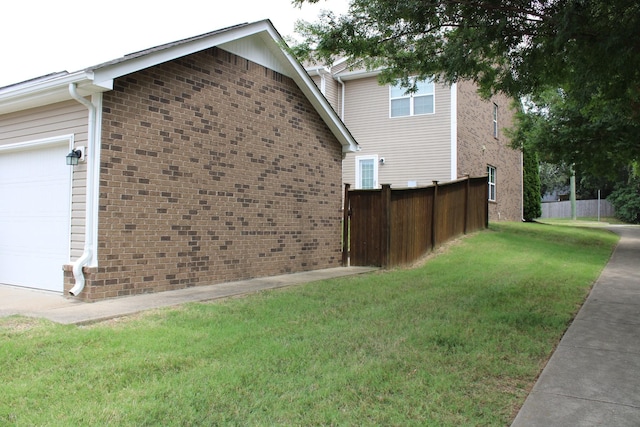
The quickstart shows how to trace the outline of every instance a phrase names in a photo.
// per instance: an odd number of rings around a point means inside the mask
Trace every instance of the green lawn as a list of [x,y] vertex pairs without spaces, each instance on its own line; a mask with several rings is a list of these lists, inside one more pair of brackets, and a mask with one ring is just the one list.
[[612,225],[620,225],[627,224],[622,221],[616,218],[612,217],[602,217],[599,219],[596,217],[577,217],[575,221],[569,218],[544,218],[537,219],[538,222],[553,225],[564,225],[577,226],[596,227],[600,226],[602,227]]
[[16,317],[0,319],[0,425],[355,425],[504,426],[510,423],[538,374],[609,257],[617,238],[604,230],[532,224],[499,223],[454,244],[422,266],[322,282],[211,303],[192,304],[84,327],[62,326],[45,321]]

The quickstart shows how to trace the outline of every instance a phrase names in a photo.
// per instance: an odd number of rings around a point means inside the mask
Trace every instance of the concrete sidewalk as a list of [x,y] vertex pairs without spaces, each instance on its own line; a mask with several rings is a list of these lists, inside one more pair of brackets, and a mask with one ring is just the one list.
[[15,315],[45,318],[61,324],[83,324],[101,321],[132,314],[149,309],[171,306],[189,302],[205,301],[247,294],[263,290],[272,289],[369,272],[377,270],[371,267],[337,267],[335,268],[223,283],[212,285],[194,287],[178,290],[124,297],[88,303],[65,297],[58,293],[48,292],[8,286],[0,286],[0,317]]
[[610,260],[595,284],[588,298],[553,354],[513,423],[511,427],[554,426],[562,427],[587,426],[640,426],[640,228],[629,226],[612,227],[611,230],[619,234],[621,239]]

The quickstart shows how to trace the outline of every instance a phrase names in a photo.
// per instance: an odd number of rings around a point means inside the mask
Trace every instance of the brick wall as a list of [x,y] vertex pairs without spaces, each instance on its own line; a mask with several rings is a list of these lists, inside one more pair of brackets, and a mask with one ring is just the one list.
[[[120,78],[104,97],[99,215],[99,267],[87,272],[87,285],[80,297],[90,300],[174,289],[240,279],[340,266],[341,146],[291,79],[230,53],[214,48]],[[70,287],[72,281],[68,273],[65,280]]]
[[[477,93],[477,88],[473,83],[466,81],[457,82],[458,128],[458,176],[466,175],[477,176],[486,174],[487,165],[495,166],[496,170],[496,202],[489,202],[489,215],[490,221],[506,220],[519,222],[522,218],[522,168],[521,151],[510,148],[510,141],[504,129],[512,126],[514,114],[512,106],[512,100],[502,95],[497,95],[488,100],[482,99]],[[499,109],[498,120],[498,139],[493,136],[493,103],[497,104]]]

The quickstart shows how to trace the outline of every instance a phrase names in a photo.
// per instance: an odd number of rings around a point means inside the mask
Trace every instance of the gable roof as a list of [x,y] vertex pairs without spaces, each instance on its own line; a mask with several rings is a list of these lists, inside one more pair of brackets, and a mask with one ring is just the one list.
[[358,145],[343,123],[311,79],[303,67],[284,47],[284,41],[268,19],[251,23],[241,24],[185,39],[165,44],[134,53],[72,73],[65,72],[53,73],[34,79],[0,88],[0,114],[12,112],[72,99],[68,89],[70,84],[76,84],[78,93],[84,96],[112,90],[116,78],[213,47],[218,47],[292,78],[342,145],[344,152],[358,151]]

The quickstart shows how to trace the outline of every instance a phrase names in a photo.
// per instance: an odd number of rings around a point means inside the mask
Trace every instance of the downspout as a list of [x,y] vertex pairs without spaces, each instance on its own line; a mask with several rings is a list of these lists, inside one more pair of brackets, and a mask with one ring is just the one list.
[[87,152],[85,156],[87,168],[86,197],[85,220],[85,238],[83,254],[73,264],[73,274],[75,281],[75,286],[68,292],[72,296],[76,296],[84,290],[85,280],[83,272],[83,267],[89,264],[93,255],[93,205],[94,183],[94,153],[96,149],[95,144],[95,129],[96,107],[88,100],[78,94],[75,82],[69,85],[69,92],[72,98],[85,106],[88,110],[88,135]]
[[340,76],[336,76],[336,79],[341,86],[341,103],[340,114],[340,118],[343,122],[344,124],[344,120],[345,94],[345,85],[343,81],[341,80]]

